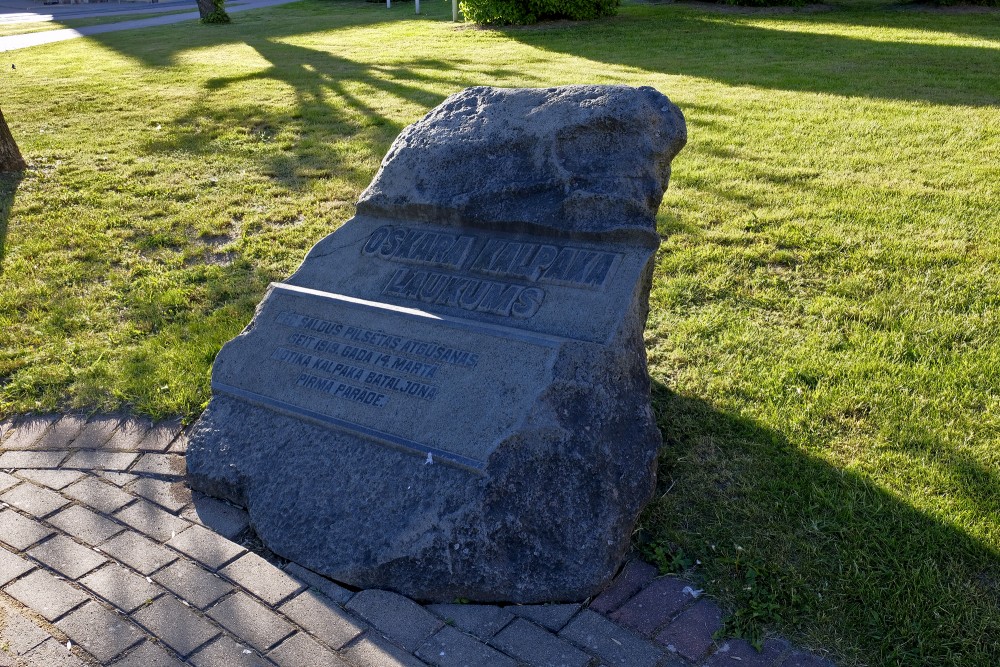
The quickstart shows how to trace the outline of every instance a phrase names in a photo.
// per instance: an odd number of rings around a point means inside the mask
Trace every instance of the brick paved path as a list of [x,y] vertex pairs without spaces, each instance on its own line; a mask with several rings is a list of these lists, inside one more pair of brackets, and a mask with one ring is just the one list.
[[712,634],[720,627],[721,609],[677,577],[658,577],[655,568],[638,560],[629,563],[609,589],[587,604],[504,606],[461,604],[420,605],[395,593],[377,590],[351,591],[291,562],[280,566],[252,550],[257,544],[243,510],[190,491],[184,480],[186,439],[177,421],[157,424],[111,416],[42,415],[0,423],[0,666],[77,667],[81,665],[230,667],[276,665],[283,667],[514,666],[630,667],[733,666],[827,666],[831,664],[779,640],[769,640],[760,654],[742,640],[713,641]]

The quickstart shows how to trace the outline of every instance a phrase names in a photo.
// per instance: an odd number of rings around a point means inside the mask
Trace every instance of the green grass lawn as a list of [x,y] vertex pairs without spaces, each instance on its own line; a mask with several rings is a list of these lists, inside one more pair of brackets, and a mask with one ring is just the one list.
[[155,416],[196,416],[209,398],[209,371],[215,352],[247,323],[268,282],[288,276],[312,244],[346,220],[396,134],[449,94],[469,85],[538,86],[577,83],[653,84],[685,110],[691,141],[678,158],[658,222],[664,238],[653,288],[647,341],[657,414],[665,435],[659,490],[636,538],[651,552],[659,545],[666,568],[692,567],[707,589],[734,610],[728,629],[755,637],[763,628],[825,650],[847,665],[1000,665],[1000,76],[1000,13],[941,12],[910,7],[841,8],[825,12],[736,12],[680,5],[630,5],[608,21],[487,32],[449,23],[450,3],[425,1],[419,18],[410,4],[309,1],[235,16],[232,26],[185,25],[109,34],[16,52],[17,72],[0,71],[1,107],[31,166],[20,181],[0,181],[0,415],[43,410],[130,410]]

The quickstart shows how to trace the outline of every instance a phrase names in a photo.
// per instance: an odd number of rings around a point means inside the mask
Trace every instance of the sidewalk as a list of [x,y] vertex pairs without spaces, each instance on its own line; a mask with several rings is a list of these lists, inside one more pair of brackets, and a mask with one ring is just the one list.
[[607,591],[583,604],[527,605],[419,604],[394,593],[377,590],[354,591],[262,550],[241,509],[191,491],[184,481],[186,438],[178,422],[152,423],[116,416],[41,415],[0,423],[0,666],[51,667],[110,665],[117,667],[261,667],[519,666],[628,667],[830,667],[830,663],[772,638],[758,654],[744,640],[714,641],[712,635],[721,625],[721,609],[680,577],[658,577],[654,566],[631,560]]

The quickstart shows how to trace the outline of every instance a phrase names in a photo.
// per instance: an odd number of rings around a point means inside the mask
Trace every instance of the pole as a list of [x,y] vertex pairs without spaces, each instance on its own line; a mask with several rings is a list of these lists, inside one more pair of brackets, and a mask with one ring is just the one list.
[[420,0],[415,0],[415,13],[419,15],[420,13]]
[[452,0],[452,12],[453,22],[458,22],[458,0]]

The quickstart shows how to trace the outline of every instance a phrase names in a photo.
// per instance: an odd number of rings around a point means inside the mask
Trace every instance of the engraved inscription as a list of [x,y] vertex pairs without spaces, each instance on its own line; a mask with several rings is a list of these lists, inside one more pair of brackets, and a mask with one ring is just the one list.
[[298,386],[323,392],[349,400],[377,407],[384,407],[388,402],[388,397],[380,393],[356,387],[352,385],[334,380],[322,378],[303,372],[297,379],[296,384]]

